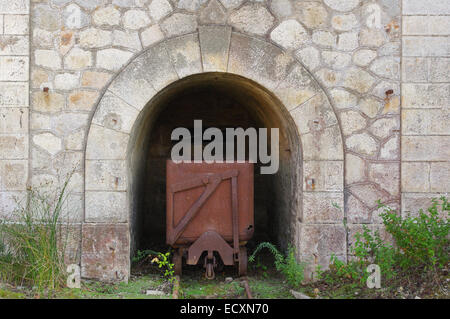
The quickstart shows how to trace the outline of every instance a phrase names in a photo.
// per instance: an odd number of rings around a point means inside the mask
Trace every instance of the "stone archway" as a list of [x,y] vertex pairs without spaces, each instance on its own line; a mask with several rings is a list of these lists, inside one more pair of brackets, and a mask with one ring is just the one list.
[[343,211],[332,207],[333,202],[343,207],[344,156],[341,131],[334,111],[324,91],[307,70],[288,53],[266,41],[232,31],[230,27],[220,26],[199,27],[198,32],[162,41],[150,47],[127,65],[112,81],[101,98],[92,119],[86,144],[85,161],[85,213],[82,232],[82,277],[109,280],[128,280],[130,265],[130,228],[132,205],[133,154],[137,142],[135,129],[139,119],[159,93],[173,83],[189,76],[216,72],[239,76],[255,83],[279,101],[279,113],[294,129],[301,151],[297,167],[300,178],[297,187],[300,202],[292,213],[293,242],[301,258],[308,258],[314,263],[326,263],[332,253],[346,259],[346,235],[342,225]]

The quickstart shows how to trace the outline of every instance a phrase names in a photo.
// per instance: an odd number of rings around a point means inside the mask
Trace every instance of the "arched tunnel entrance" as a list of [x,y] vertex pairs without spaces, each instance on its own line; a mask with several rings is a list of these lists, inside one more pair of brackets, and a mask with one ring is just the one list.
[[[347,233],[342,221],[346,213],[329,204],[336,202],[344,208],[344,148],[342,131],[335,111],[322,87],[307,70],[287,53],[269,43],[231,31],[231,38],[221,38],[222,27],[207,28],[198,30],[200,41],[195,33],[161,42],[148,48],[117,74],[99,100],[90,125],[86,141],[85,160],[85,214],[82,229],[82,275],[87,278],[100,278],[111,280],[128,280],[130,271],[130,256],[134,257],[137,249],[145,249],[165,241],[165,178],[164,163],[169,156],[172,145],[169,134],[173,128],[183,126],[191,130],[195,120],[202,120],[203,128],[248,127],[279,128],[279,168],[276,174],[261,177],[257,164],[255,170],[255,233],[249,248],[257,241],[269,239],[285,251],[290,243],[296,249],[296,258],[309,262],[312,268],[318,264],[326,266],[332,254],[347,259]],[[206,29],[210,31],[207,41],[202,37]],[[216,53],[216,39],[222,44]]]
[[166,160],[170,158],[172,146],[177,142],[171,140],[171,133],[175,128],[184,127],[193,132],[194,120],[202,120],[203,131],[213,126],[223,131],[227,128],[268,128],[279,128],[279,168],[276,174],[261,174],[260,170],[261,162],[254,165],[254,208],[255,230],[253,238],[248,244],[249,248],[262,241],[270,241],[285,249],[289,243],[293,242],[294,229],[301,205],[301,156],[300,143],[296,127],[290,115],[273,95],[255,82],[236,75],[225,73],[204,73],[187,77],[170,85],[157,94],[147,105],[138,119],[131,136],[129,155],[130,196],[131,212],[130,220],[131,248],[132,257],[137,250],[152,249],[164,249],[166,237]]

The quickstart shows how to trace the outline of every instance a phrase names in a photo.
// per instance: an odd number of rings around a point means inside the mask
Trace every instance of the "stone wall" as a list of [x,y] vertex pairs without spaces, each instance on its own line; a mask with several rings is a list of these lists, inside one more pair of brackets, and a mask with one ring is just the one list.
[[402,92],[402,200],[403,213],[416,212],[418,208],[425,208],[432,198],[447,194],[450,190],[450,49],[450,1],[414,0],[407,0],[403,4]]
[[[87,137],[96,108],[110,81],[146,49],[164,40],[196,32],[199,27],[215,25],[228,26],[235,32],[268,42],[285,52],[277,62],[259,57],[268,68],[275,62],[282,65],[291,59],[300,62],[318,82],[332,105],[332,113],[317,110],[322,98],[310,96],[297,105],[288,105],[292,100],[280,98],[292,110],[291,115],[301,127],[302,119],[319,120],[327,126],[338,125],[344,147],[344,168],[339,160],[322,160],[333,158],[336,149],[324,147],[319,151],[326,156],[303,165],[303,212],[299,212],[298,245],[304,256],[326,266],[331,253],[335,253],[345,260],[355,232],[365,223],[380,229],[375,200],[379,199],[393,207],[401,207],[404,212],[426,205],[430,198],[449,191],[450,171],[449,103],[450,97],[449,72],[449,48],[450,0],[303,0],[30,0],[0,0],[0,216],[8,215],[14,205],[13,197],[22,195],[27,186],[58,185],[72,172],[69,203],[71,221],[76,224],[74,233],[81,234],[81,225],[85,220],[85,153]],[[228,71],[222,56],[201,69]],[[284,88],[277,86],[282,77],[261,83],[277,94]],[[126,178],[124,170],[109,172],[105,179]],[[126,100],[131,104],[149,101],[135,101],[138,97],[131,95]],[[318,184],[314,191],[307,186],[313,177]],[[346,233],[341,222],[345,218],[350,230]],[[338,212],[331,202],[337,202],[344,209]],[[345,170],[343,181],[335,172]],[[82,248],[78,241],[74,241],[74,248]],[[228,48],[214,48],[228,53]],[[91,232],[93,227],[85,227],[85,232]],[[312,150],[302,149],[305,155]],[[79,262],[79,253],[73,257]],[[190,72],[190,67],[180,72]]]
[[25,195],[29,173],[29,94],[28,90],[29,70],[29,0],[15,0],[7,1],[1,0],[0,5],[0,218],[11,218],[11,214],[17,204]]

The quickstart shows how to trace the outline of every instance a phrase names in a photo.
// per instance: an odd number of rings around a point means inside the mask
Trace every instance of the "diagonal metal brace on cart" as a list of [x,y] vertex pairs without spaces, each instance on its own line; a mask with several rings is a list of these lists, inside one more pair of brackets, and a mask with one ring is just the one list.
[[[220,256],[225,265],[231,265],[238,264],[239,268],[239,275],[244,275],[247,268],[247,256],[245,247],[239,247],[239,226],[238,193],[237,185],[238,181],[239,170],[235,169],[231,169],[223,172],[211,174],[205,174],[185,181],[172,184],[168,191],[168,200],[173,204],[169,207],[174,207],[174,200],[175,194],[181,192],[200,187],[205,187],[204,191],[188,210],[171,232],[167,236],[167,243],[173,246],[189,224],[223,181],[231,180],[232,233],[233,235],[233,245],[231,246],[226,242],[220,234],[215,231],[211,230],[204,232],[187,250],[187,264],[192,265],[196,265],[203,252],[207,252],[204,265],[206,269],[206,277],[210,279],[214,278],[214,268],[218,265],[212,252],[216,251]],[[181,264],[182,248],[174,255],[175,273],[181,274]]]

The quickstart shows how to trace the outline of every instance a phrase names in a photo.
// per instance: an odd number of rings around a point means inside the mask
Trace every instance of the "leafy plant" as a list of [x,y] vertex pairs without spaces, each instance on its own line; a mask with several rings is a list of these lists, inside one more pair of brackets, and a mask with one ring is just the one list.
[[356,280],[360,277],[360,270],[357,264],[353,262],[347,263],[344,262],[338,259],[336,255],[332,255],[330,259],[330,269],[335,272],[338,277],[342,277],[347,279]]
[[[441,203],[436,199],[432,199],[432,204],[428,209],[428,213],[423,212],[421,208],[417,217],[411,217],[409,214],[405,219],[397,215],[395,211],[379,203],[379,207],[384,209],[384,213],[379,214],[383,220],[386,230],[391,234],[395,241],[399,266],[405,270],[418,267],[422,268],[426,271],[444,267],[449,261],[449,232],[448,213],[450,210],[450,205],[446,197],[441,197]],[[442,212],[447,214],[446,218],[439,217],[439,208],[441,208]]]
[[324,274],[327,273],[323,270],[322,269],[323,267],[319,264],[316,265],[315,274],[315,279],[318,280],[322,280],[324,278]]
[[291,246],[289,246],[287,255],[283,264],[280,265],[280,270],[284,275],[291,286],[297,287],[301,284],[304,279],[304,275],[305,263],[298,263],[296,259],[295,253],[295,249]]
[[261,262],[260,258],[256,258],[256,261],[255,268],[258,269],[262,270],[262,275],[264,278],[268,278],[269,275],[267,271],[268,269],[268,268],[265,264]]
[[175,278],[174,273],[174,264],[170,262],[170,251],[166,253],[159,253],[156,257],[152,259],[152,263],[154,263],[158,264],[158,267],[163,269],[164,271],[164,277],[168,278],[169,282],[172,283]]
[[268,242],[262,242],[257,246],[255,250],[249,258],[249,262],[254,262],[256,255],[261,249],[265,248],[269,250],[275,259],[275,268],[284,275],[289,285],[296,287],[300,285],[304,278],[305,263],[298,263],[295,256],[295,249],[289,245],[287,257],[280,253],[276,246]]
[[132,263],[139,263],[141,264],[149,260],[153,264],[157,264],[159,268],[164,271],[163,275],[168,278],[169,282],[172,283],[175,278],[174,275],[174,264],[170,262],[170,258],[171,252],[163,253],[159,252],[149,249],[145,250],[138,250],[136,254],[132,259]]
[[[441,197],[440,202],[436,199],[432,199],[432,204],[428,209],[426,214],[421,208],[417,217],[406,216],[402,217],[394,210],[378,202],[378,207],[384,210],[380,214],[386,231],[394,240],[394,245],[382,239],[378,230],[373,231],[363,224],[363,232],[355,234],[355,242],[351,249],[355,259],[345,263],[333,256],[330,260],[330,272],[324,272],[320,268],[316,269],[317,276],[329,283],[333,283],[338,279],[348,279],[364,285],[369,274],[365,271],[369,264],[376,264],[380,267],[381,273],[385,280],[393,279],[400,275],[405,276],[415,271],[426,274],[444,268],[449,262],[449,233],[448,212],[450,208],[447,198]],[[448,217],[440,217],[439,210],[444,214]]]
[[396,257],[396,252],[394,247],[390,244],[384,242],[381,238],[378,230],[372,231],[365,225],[363,225],[363,234],[359,233],[355,234],[356,241],[351,250],[357,259],[357,264],[362,271],[363,274],[361,279],[362,283],[366,281],[368,274],[365,270],[368,265],[372,263],[376,264],[380,266],[381,272],[388,279],[390,279],[396,275],[395,269]]

